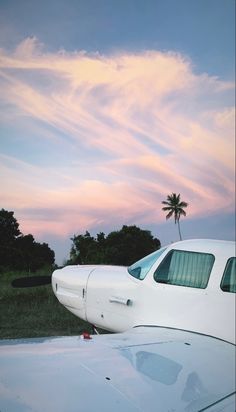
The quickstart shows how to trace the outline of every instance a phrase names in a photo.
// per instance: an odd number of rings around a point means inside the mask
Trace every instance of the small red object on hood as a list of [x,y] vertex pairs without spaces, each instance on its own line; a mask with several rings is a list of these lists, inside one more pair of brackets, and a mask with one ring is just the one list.
[[83,339],[92,339],[91,336],[88,332],[83,332],[82,337],[83,335]]

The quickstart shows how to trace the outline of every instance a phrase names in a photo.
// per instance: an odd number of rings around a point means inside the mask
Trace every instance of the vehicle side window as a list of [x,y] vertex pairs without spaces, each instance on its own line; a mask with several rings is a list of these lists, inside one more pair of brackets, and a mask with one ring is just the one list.
[[221,284],[221,289],[225,292],[231,292],[236,293],[236,258],[234,257],[233,257],[229,259],[226,265]]
[[128,268],[128,273],[132,276],[140,280],[143,280],[146,276],[149,271],[156,261],[162,254],[167,249],[164,247],[146,256],[133,264],[129,267]]
[[167,255],[155,271],[154,276],[155,281],[159,283],[163,283],[181,286],[191,287],[196,288],[206,288],[212,268],[215,259],[213,255],[204,253],[193,252],[177,250],[172,250]]

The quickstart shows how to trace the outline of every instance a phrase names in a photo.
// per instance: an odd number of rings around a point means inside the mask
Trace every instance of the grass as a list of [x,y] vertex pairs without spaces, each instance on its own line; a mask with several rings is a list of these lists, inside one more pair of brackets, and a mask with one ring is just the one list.
[[91,326],[71,313],[60,304],[53,293],[50,285],[37,287],[33,288],[19,289],[12,288],[11,281],[18,277],[24,276],[26,274],[9,272],[11,273],[0,274],[0,339],[36,337],[76,335],[80,334],[86,330],[92,332]]

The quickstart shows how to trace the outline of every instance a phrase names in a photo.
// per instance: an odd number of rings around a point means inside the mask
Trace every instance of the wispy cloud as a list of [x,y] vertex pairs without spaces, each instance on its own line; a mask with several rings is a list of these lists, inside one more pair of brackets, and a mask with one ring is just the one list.
[[212,213],[221,209],[233,211],[234,175],[234,112],[232,105],[234,90],[234,84],[203,74],[195,74],[190,60],[180,54],[168,52],[149,51],[135,54],[123,52],[111,55],[89,54],[82,52],[68,53],[64,51],[49,54],[35,38],[29,38],[20,44],[13,53],[0,50],[0,74],[2,118],[8,127],[18,119],[26,123],[33,120],[31,146],[34,147],[34,131],[42,124],[43,137],[53,144],[55,154],[67,147],[61,161],[57,162],[53,152],[50,161],[41,166],[15,155],[1,155],[2,173],[2,195],[3,205],[18,210],[28,231],[35,233],[49,233],[66,234],[106,223],[150,223],[159,221],[164,218],[157,206],[170,191],[180,192],[185,200],[190,203],[189,213],[193,216],[201,215],[205,211]]

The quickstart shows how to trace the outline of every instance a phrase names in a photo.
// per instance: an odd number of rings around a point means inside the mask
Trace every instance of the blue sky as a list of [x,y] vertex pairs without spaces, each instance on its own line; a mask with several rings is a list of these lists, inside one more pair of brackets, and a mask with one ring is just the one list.
[[141,0],[127,0],[113,1],[103,0],[85,1],[71,0],[67,2],[63,0],[45,1],[38,2],[34,0],[6,1],[0,1],[1,14],[0,18],[2,45],[11,48],[24,39],[31,36],[35,36],[46,45],[48,50],[55,50],[64,49],[68,51],[85,50],[91,52],[97,51],[104,53],[120,50],[138,51],[147,49],[168,50],[175,50],[187,55],[193,60],[197,70],[204,71],[217,76],[227,75],[233,79],[234,73],[234,30],[235,18],[234,9],[235,5],[233,0],[182,0],[178,1],[172,0],[161,1],[155,0],[149,0],[145,3]]
[[0,0],[0,105],[1,109],[0,122],[1,207],[14,211],[23,233],[32,233],[37,240],[47,242],[55,250],[58,263],[69,255],[70,237],[87,229],[93,234],[119,229],[124,224],[134,224],[151,231],[164,244],[178,239],[177,229],[172,222],[166,222],[160,203],[171,192],[181,193],[181,197],[189,203],[186,218],[182,220],[183,237],[207,237],[231,239],[235,238],[234,219],[234,140],[235,2],[230,0],[127,1],[45,1],[37,2],[33,0],[9,1]]

